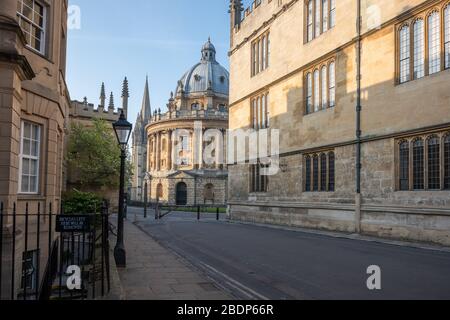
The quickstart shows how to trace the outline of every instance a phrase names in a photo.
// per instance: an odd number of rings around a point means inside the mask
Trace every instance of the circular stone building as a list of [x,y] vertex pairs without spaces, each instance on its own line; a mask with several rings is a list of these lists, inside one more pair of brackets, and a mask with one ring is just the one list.
[[216,50],[209,39],[201,51],[201,60],[186,72],[178,82],[175,93],[171,93],[171,97],[167,106],[169,112],[162,114],[160,110],[154,112],[146,129],[148,140],[147,172],[144,185],[151,200],[174,205],[182,205],[225,204],[227,199],[227,168],[225,164],[226,132],[228,124],[229,72],[216,61]]

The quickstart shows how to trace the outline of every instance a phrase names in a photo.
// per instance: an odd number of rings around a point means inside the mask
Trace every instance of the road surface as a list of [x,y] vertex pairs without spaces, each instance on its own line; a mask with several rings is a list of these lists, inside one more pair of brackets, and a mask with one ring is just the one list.
[[[217,222],[214,215],[203,216],[200,222],[196,220],[196,214],[173,213],[156,222],[151,212],[148,219],[142,221],[142,209],[129,208],[128,219],[132,219],[135,214],[139,216],[139,226],[149,235],[188,260],[240,299],[305,299],[309,300],[328,299],[450,299],[450,253],[368,241],[332,237],[327,235],[259,226],[231,223],[224,220]],[[368,290],[367,285],[368,276],[367,268],[374,265],[381,267],[381,290]]]

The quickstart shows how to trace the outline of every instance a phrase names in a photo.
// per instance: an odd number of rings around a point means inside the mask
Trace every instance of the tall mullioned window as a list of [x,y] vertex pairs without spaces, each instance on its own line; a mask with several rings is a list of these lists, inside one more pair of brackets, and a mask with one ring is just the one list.
[[413,185],[413,189],[418,190],[420,190],[424,189],[424,184],[425,186],[424,179],[424,143],[422,139],[416,139],[413,144],[413,181],[414,179]]
[[334,152],[323,153],[308,155],[305,156],[304,187],[305,192],[335,192],[335,156]]
[[410,80],[410,35],[409,26],[405,25],[400,31],[400,35],[399,39],[400,43],[400,82],[402,83]]
[[417,15],[402,23],[398,29],[398,43],[397,47],[398,55],[397,82],[402,83],[419,79],[439,72],[450,67],[450,6],[447,1],[447,5],[434,8],[428,13],[425,11]]
[[269,179],[266,171],[264,170],[268,170],[269,166],[261,163],[258,160],[258,163],[250,166],[250,180],[251,192],[267,192],[268,190]]
[[336,20],[336,0],[310,0],[306,2],[305,6],[306,17],[305,22],[306,38],[307,42],[311,41],[335,26]]
[[428,18],[429,50],[429,74],[438,73],[441,69],[441,58],[440,53],[441,55],[440,40],[440,19],[439,12],[435,11],[430,14]]
[[311,171],[312,173],[311,166],[311,157],[309,156],[307,156],[305,160],[305,191],[308,192],[312,191],[311,188]]
[[17,12],[17,16],[19,24],[24,34],[27,41],[28,46],[32,48],[42,54],[45,54],[45,46],[46,24],[46,8],[41,2],[34,0],[18,0]]
[[256,97],[251,100],[251,109],[252,127],[256,130],[269,128],[270,124],[269,98],[269,93],[265,93]]
[[[399,180],[398,189],[402,191],[415,190],[450,190],[450,133],[435,134],[402,140],[399,144],[398,158],[399,162],[398,166]],[[409,180],[412,175],[413,181]]]
[[413,26],[414,34],[414,79],[419,79],[425,76],[425,71],[425,34],[424,23],[423,19],[419,19],[414,22],[414,28]]
[[400,190],[405,191],[409,190],[409,144],[406,140],[400,144],[399,162],[400,160]]
[[432,190],[438,190],[441,188],[440,181],[440,142],[437,137],[433,136],[433,137],[429,138],[427,143],[428,151],[428,188]]
[[39,188],[39,168],[40,156],[41,134],[41,126],[28,122],[23,121],[22,124],[21,131],[20,160],[19,193],[24,194],[38,194]]
[[270,63],[270,36],[269,32],[266,32],[253,42],[251,48],[252,49],[251,56],[252,61],[251,66],[251,75],[254,76],[258,74],[268,68]]
[[312,78],[311,73],[308,73],[306,77],[306,85],[307,89],[306,90],[306,113],[308,114],[312,112],[312,99],[313,95],[312,86]]
[[450,68],[450,4],[445,7],[444,14],[444,27],[445,33],[444,40],[445,60],[445,68]]
[[305,114],[309,114],[330,108],[335,106],[335,61],[330,61],[332,62],[324,63],[315,67],[311,70],[306,72],[305,81]]
[[450,190],[450,134],[444,138],[444,189],[449,190]]

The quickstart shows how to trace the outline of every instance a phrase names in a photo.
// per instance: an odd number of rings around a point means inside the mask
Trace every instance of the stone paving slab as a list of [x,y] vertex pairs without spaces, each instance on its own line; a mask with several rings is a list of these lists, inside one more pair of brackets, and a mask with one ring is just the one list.
[[[123,269],[118,269],[121,285],[123,289],[123,298],[126,300],[228,300],[232,299],[230,295],[220,288],[210,279],[192,266],[186,261],[169,250],[163,247],[148,235],[132,223],[126,220],[124,224],[125,244],[127,255],[127,267]],[[112,241],[111,245],[116,244]]]

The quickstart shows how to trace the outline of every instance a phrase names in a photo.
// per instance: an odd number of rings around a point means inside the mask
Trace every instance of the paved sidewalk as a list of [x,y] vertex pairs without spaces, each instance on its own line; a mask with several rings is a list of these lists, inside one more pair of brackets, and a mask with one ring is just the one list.
[[163,247],[131,222],[126,220],[124,229],[125,237],[125,243],[127,254],[127,267],[124,269],[118,269],[119,276],[125,300],[228,300],[232,298],[224,291],[216,286],[213,282],[183,259],[167,249]]

